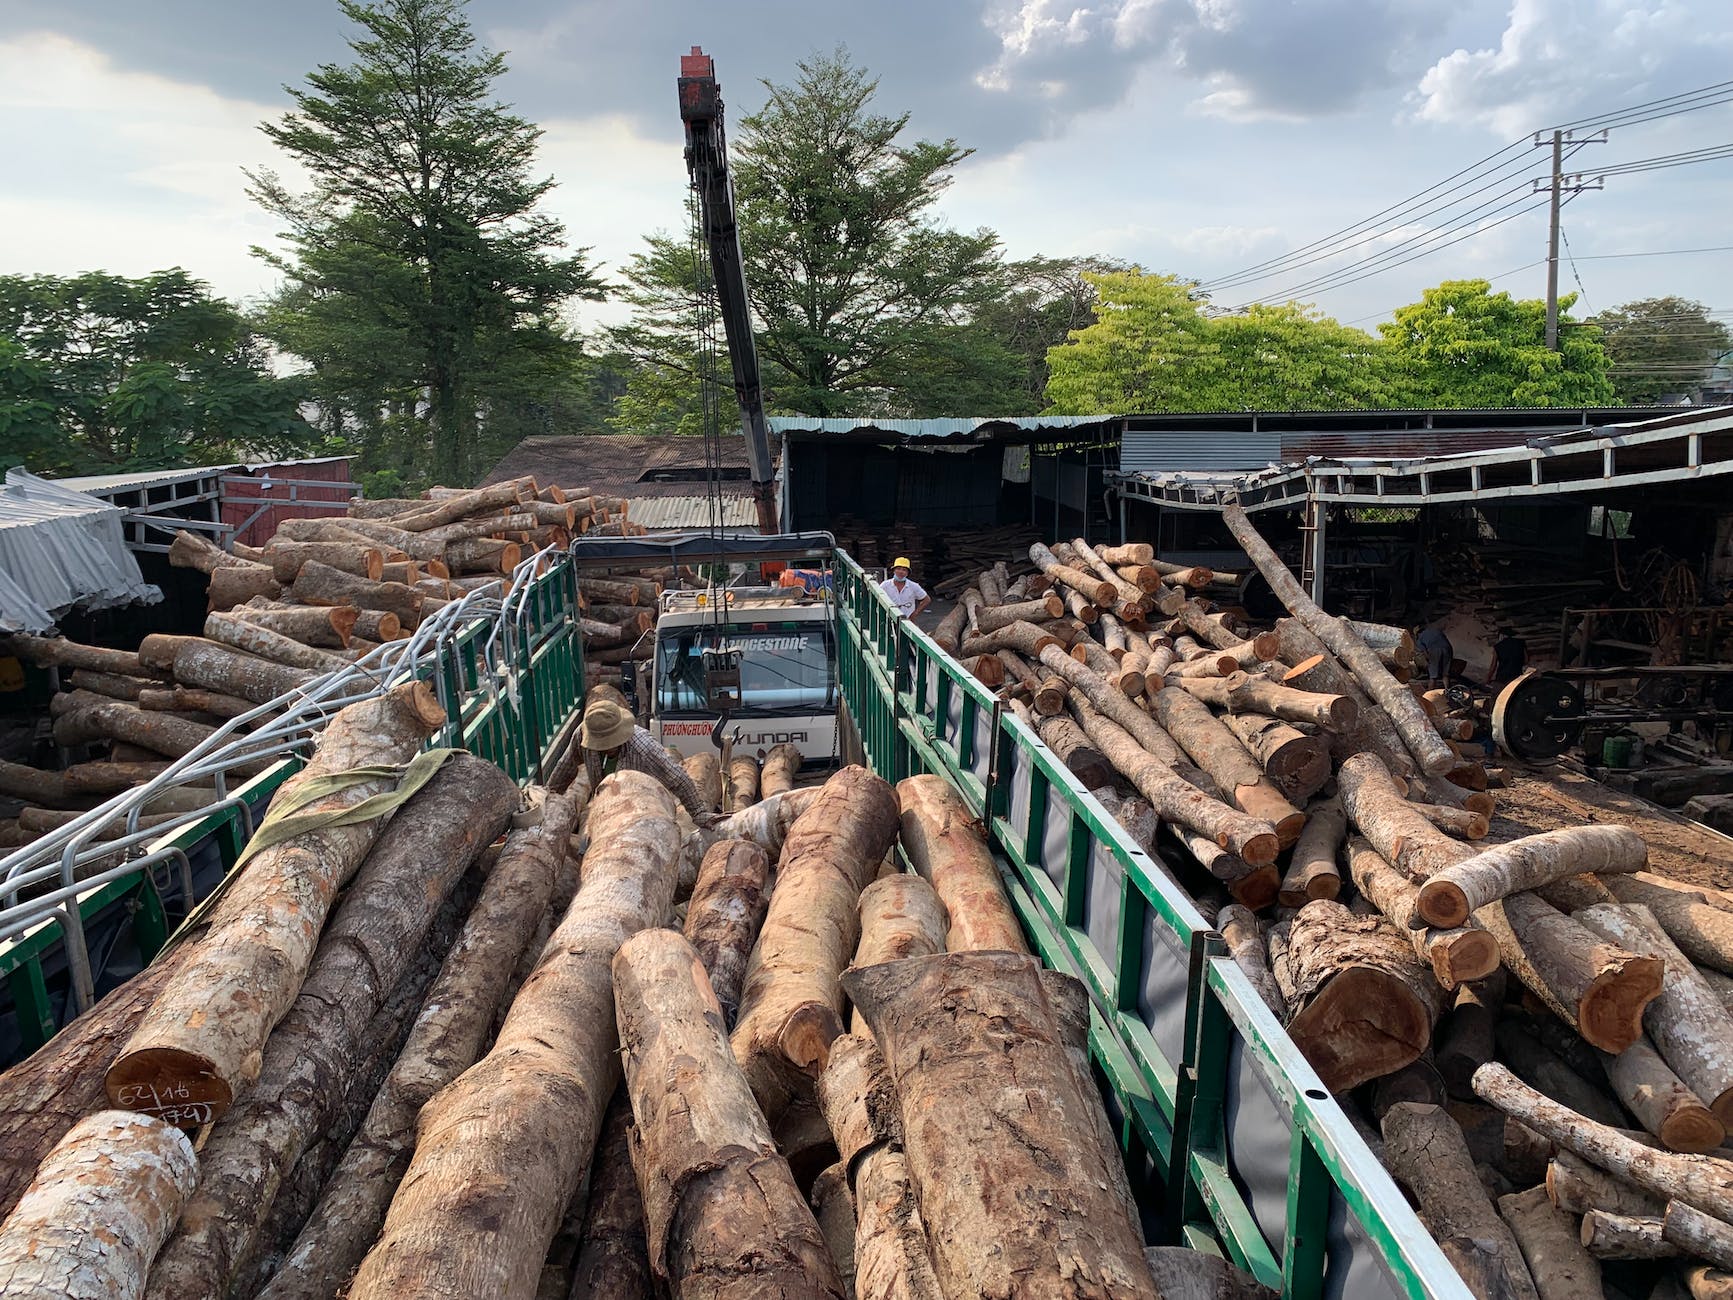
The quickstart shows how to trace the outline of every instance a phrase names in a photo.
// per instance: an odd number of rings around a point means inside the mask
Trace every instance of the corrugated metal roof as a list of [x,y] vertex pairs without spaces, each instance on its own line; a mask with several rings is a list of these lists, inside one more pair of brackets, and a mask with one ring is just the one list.
[[1273,431],[1208,430],[1204,431],[1162,430],[1158,431],[1128,431],[1123,435],[1120,452],[1120,470],[1127,472],[1193,471],[1224,471],[1258,469],[1280,461],[1283,453],[1282,439]]
[[814,434],[819,435],[887,435],[903,438],[963,438],[980,435],[1027,434],[1053,430],[1088,428],[1116,423],[1121,417],[1114,415],[1069,416],[1044,415],[1024,417],[938,417],[921,419],[789,416],[768,418],[771,432],[782,435]]
[[[705,530],[711,526],[711,502],[706,496],[687,496],[628,497],[629,504],[627,515],[629,521],[655,531],[670,530]],[[722,499],[722,521],[725,528],[757,528],[756,506],[750,498],[734,496]]]
[[93,497],[15,468],[7,471],[0,493],[0,630],[48,631],[56,616],[73,607],[103,608],[138,601],[161,600],[161,590],[144,582],[137,561],[126,548],[119,509]]
[[99,475],[78,476],[52,480],[62,486],[77,491],[98,495],[120,491],[137,490],[192,481],[207,477],[216,477],[242,468],[239,463],[222,465],[175,469],[162,469]]
[[[549,435],[526,438],[503,457],[483,480],[483,485],[531,474],[542,484],[589,488],[606,495],[637,499],[662,496],[680,498],[701,494],[707,462],[706,442],[702,436],[680,435],[599,434],[591,435]],[[722,434],[718,467],[736,476],[723,478],[720,484],[723,496],[750,496],[745,438],[739,433]],[[773,461],[778,447],[772,446]]]

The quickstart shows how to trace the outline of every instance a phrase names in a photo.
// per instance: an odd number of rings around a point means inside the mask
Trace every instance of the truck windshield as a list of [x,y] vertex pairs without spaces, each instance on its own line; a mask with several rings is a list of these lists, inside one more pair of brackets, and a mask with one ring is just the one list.
[[[826,630],[819,626],[757,630],[727,629],[721,648],[741,650],[741,691],[743,708],[827,711],[833,706],[832,677]],[[660,637],[658,659],[658,708],[661,713],[708,711],[703,650],[718,643],[715,628],[691,627],[666,632]]]

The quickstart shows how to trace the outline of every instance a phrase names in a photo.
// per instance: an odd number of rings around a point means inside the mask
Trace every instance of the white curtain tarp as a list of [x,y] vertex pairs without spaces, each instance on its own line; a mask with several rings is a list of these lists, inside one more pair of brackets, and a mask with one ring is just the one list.
[[136,559],[125,544],[121,510],[102,501],[15,468],[7,471],[0,497],[0,631],[44,632],[53,627],[56,617],[75,607],[97,609],[138,602],[151,603],[162,600],[161,589],[145,582]]

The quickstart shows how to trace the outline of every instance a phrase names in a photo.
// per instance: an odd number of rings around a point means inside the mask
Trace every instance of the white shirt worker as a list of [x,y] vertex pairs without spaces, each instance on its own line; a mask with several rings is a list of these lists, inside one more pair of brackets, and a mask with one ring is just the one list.
[[919,604],[927,599],[927,592],[917,583],[911,579],[892,577],[881,582],[881,588],[901,617],[911,617]]

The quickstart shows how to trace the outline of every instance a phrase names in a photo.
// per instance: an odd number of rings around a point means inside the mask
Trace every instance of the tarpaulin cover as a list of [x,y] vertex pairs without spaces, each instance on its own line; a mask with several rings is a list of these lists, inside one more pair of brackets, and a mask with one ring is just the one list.
[[161,589],[145,582],[137,562],[125,544],[121,510],[104,502],[15,468],[8,471],[0,497],[0,630],[40,632],[53,628],[56,617],[73,608],[98,609],[136,602],[161,601]]

